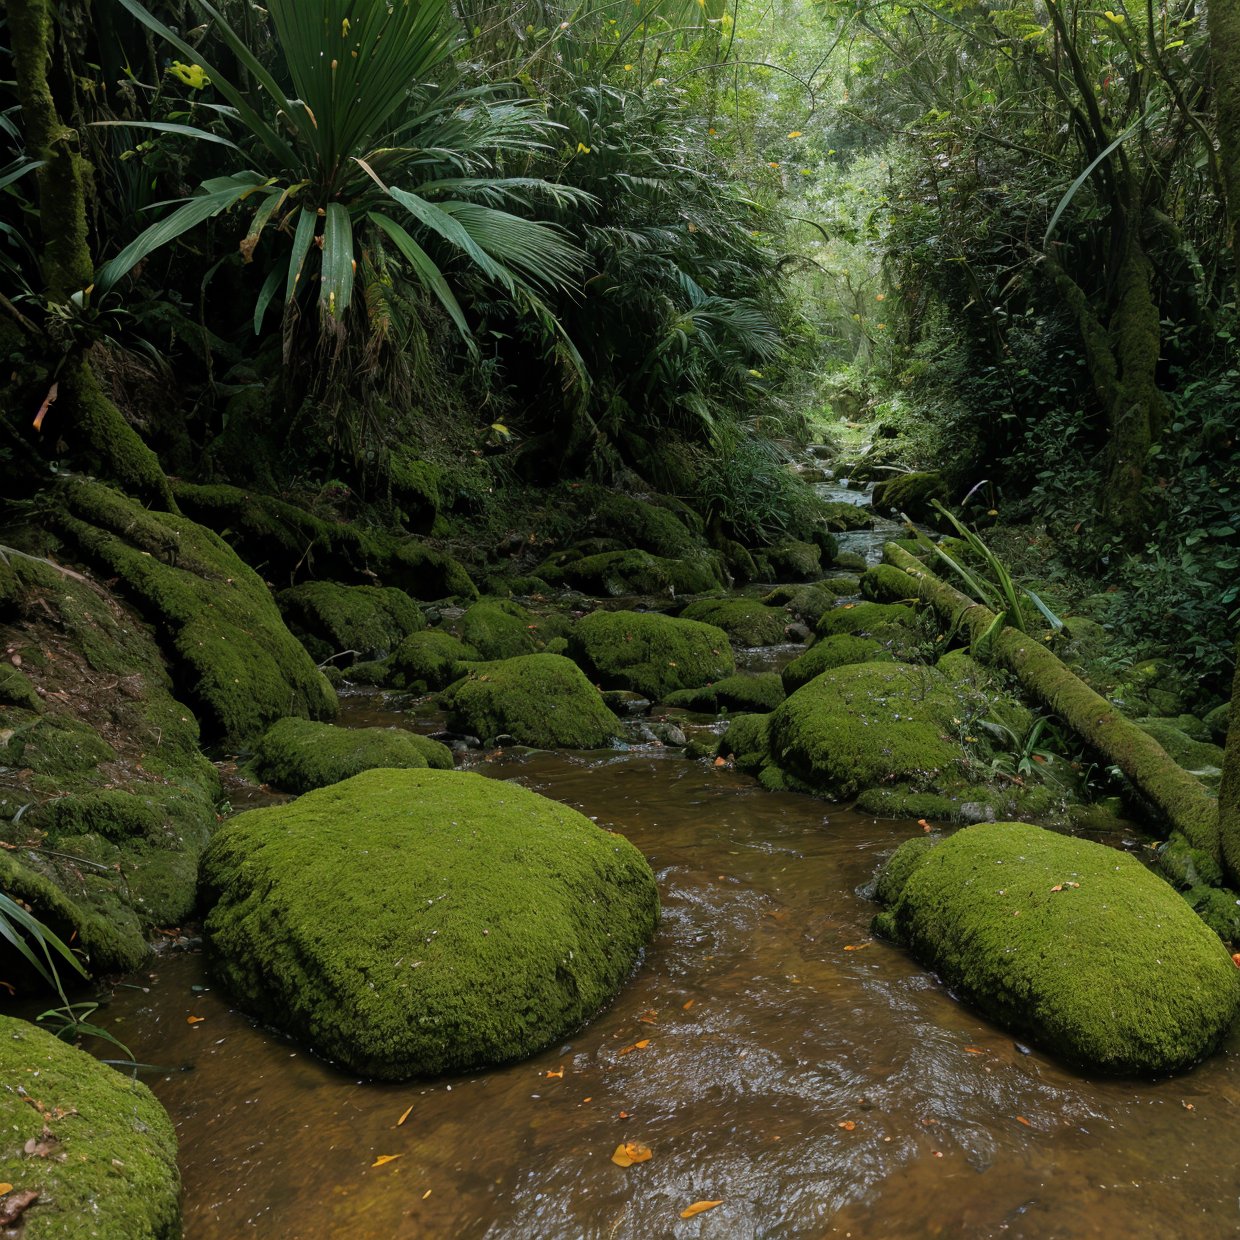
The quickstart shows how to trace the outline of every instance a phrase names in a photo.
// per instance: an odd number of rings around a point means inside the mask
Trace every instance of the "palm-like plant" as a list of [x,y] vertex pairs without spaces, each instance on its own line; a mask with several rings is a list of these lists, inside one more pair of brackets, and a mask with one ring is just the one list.
[[500,287],[508,297],[555,326],[541,298],[547,290],[571,285],[581,260],[578,250],[558,229],[519,214],[550,198],[562,205],[585,202],[587,195],[534,178],[495,175],[499,160],[526,160],[547,138],[551,126],[526,103],[492,86],[470,90],[426,84],[432,71],[442,70],[451,45],[447,0],[271,0],[268,5],[283,63],[265,66],[209,0],[192,0],[254,85],[239,85],[135,0],[116,1],[188,60],[183,77],[196,90],[209,85],[224,102],[198,102],[213,128],[162,121],[116,122],[226,146],[240,165],[234,173],[202,181],[199,192],[145,230],[96,273],[95,293],[105,293],[153,251],[228,209],[245,203],[250,218],[240,249],[248,262],[268,235],[283,243],[254,306],[256,331],[272,301],[282,294],[286,316],[305,303],[316,275],[320,325],[338,331],[355,300],[358,273],[389,272],[392,263],[368,261],[372,248],[398,258],[405,274],[438,300],[467,341],[471,334],[453,273],[463,269]]

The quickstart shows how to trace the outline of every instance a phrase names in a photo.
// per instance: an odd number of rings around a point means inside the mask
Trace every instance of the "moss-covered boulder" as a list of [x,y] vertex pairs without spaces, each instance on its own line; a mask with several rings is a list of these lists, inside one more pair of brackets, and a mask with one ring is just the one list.
[[507,734],[518,742],[537,748],[599,748],[609,745],[619,733],[616,716],[605,704],[600,693],[573,661],[561,655],[544,653],[473,665],[467,675],[444,691],[450,727],[488,740]]
[[508,600],[485,600],[474,604],[452,624],[452,629],[462,642],[477,652],[477,658],[484,660],[499,660],[537,652],[542,646],[543,642],[539,635],[540,627],[537,617],[521,606]]
[[622,545],[647,551],[661,557],[676,559],[692,556],[699,542],[681,518],[668,508],[632,496],[604,491],[593,506],[590,515],[590,531],[619,541]]
[[780,674],[785,691],[791,694],[823,673],[837,667],[860,663],[894,661],[894,657],[883,642],[873,637],[861,637],[848,634],[841,634],[819,640],[808,650],[783,668]]
[[845,604],[826,610],[820,617],[815,630],[819,638],[843,634],[849,634],[862,636],[873,635],[876,630],[899,626],[907,627],[913,624],[916,614],[912,608],[901,604],[883,604],[872,602]]
[[792,540],[783,543],[762,548],[754,554],[761,567],[765,567],[770,578],[779,581],[811,581],[822,576],[822,554],[820,548],[812,543]]
[[367,770],[378,768],[419,768],[452,769],[452,752],[439,742],[411,732],[393,728],[345,728],[290,717],[273,725],[256,744],[251,765],[256,778],[277,788],[299,794],[340,781]]
[[726,633],[713,625],[651,613],[597,611],[582,618],[574,627],[569,637],[571,656],[605,688],[630,688],[653,700],[661,700],[667,693],[686,688],[695,688],[732,674],[736,670],[733,653]]
[[793,616],[813,627],[824,612],[836,604],[837,593],[822,582],[778,586],[760,600],[769,607],[782,607]]
[[233,744],[245,744],[277,719],[293,713],[319,719],[333,716],[337,708],[336,694],[307,653],[286,627],[264,582],[219,536],[183,517],[151,510],[98,483],[76,480],[65,485],[59,525],[87,557],[119,579],[162,636],[178,686],[194,708],[209,737]]
[[789,616],[785,610],[750,599],[704,599],[692,603],[680,613],[682,618],[714,625],[724,631],[735,644],[745,647],[755,647],[779,644],[786,640],[785,631]]
[[945,677],[933,668],[883,662],[872,662],[840,667],[821,675],[793,693],[772,715],[770,725],[771,754],[774,762],[806,787],[829,797],[848,798],[869,787],[904,779],[924,789],[941,775],[958,776],[963,753],[947,733],[958,704]]
[[900,848],[889,863],[908,870],[890,908],[876,920],[876,927],[902,944],[958,994],[1002,1026],[1029,1038],[1068,1061],[1095,1071],[1146,1075],[1190,1068],[1214,1048],[1240,1008],[1240,974],[1217,938],[1167,884],[1125,853],[1021,823],[1006,822],[969,827],[921,855],[911,867]]
[[388,669],[388,682],[398,688],[432,690],[444,687],[464,674],[468,664],[478,661],[479,653],[446,631],[434,629],[412,634],[402,642],[390,658]]
[[937,523],[938,515],[932,504],[935,500],[947,504],[949,497],[948,488],[942,475],[935,471],[902,473],[877,482],[872,490],[872,507],[878,512],[885,513],[894,511],[905,515],[916,521]]
[[869,506],[845,501],[827,501],[822,504],[822,514],[827,530],[837,533],[847,532],[872,528],[874,524],[874,516]]
[[669,694],[665,700],[667,705],[700,711],[735,710],[750,712],[769,712],[782,702],[786,695],[779,674],[769,672],[753,674],[736,674],[699,688],[682,690]]
[[536,571],[550,582],[563,582],[585,592],[612,597],[635,595],[680,595],[701,593],[718,588],[724,583],[717,557],[703,551],[692,557],[677,559],[654,556],[641,550],[615,550],[577,558],[555,557]]
[[169,1117],[147,1087],[27,1022],[0,1015],[0,1178],[14,1195],[30,1191],[39,1194],[9,1233],[30,1240],[74,1240],[91,1237],[131,1240],[176,1240],[181,1234],[176,1137]]
[[205,929],[213,970],[242,1005],[357,1073],[389,1080],[512,1062],[553,1043],[593,1016],[621,987],[658,922],[658,896],[651,871],[641,854],[622,837],[603,831],[575,811],[517,786],[462,772],[377,770],[305,795],[289,805],[244,813],[221,829],[203,861],[204,902],[212,906]]
[[767,763],[769,751],[769,714],[765,713],[735,715],[731,720],[727,729],[719,739],[715,752],[717,756],[732,760],[738,769],[757,774]]
[[319,664],[338,655],[340,665],[347,667],[356,661],[378,660],[387,657],[408,634],[426,628],[426,620],[421,610],[407,594],[393,587],[350,586],[328,581],[313,581],[281,591],[275,598],[288,627]]

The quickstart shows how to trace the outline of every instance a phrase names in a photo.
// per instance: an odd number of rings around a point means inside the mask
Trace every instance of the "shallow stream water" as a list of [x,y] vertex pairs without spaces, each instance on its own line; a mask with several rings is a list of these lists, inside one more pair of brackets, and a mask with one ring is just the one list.
[[[872,819],[805,797],[766,793],[747,777],[654,748],[587,754],[502,752],[475,768],[563,801],[630,838],[648,856],[662,891],[663,922],[636,974],[611,1006],[564,1043],[512,1067],[428,1083],[372,1084],[344,1075],[284,1038],[256,1026],[212,988],[199,954],[168,955],[112,998],[105,1019],[141,1060],[161,1067],[142,1074],[172,1115],[181,1142],[186,1239],[449,1237],[632,1240],[660,1237],[1039,1237],[1225,1237],[1240,1233],[1240,1042],[1182,1078],[1154,1083],[1086,1079],[1018,1043],[956,1003],[934,978],[868,931],[874,908],[858,893],[884,856],[921,827]],[[653,1157],[626,1170],[610,1154],[626,1140],[649,1145]],[[383,721],[371,698],[351,703],[352,723]],[[686,1222],[678,1214],[700,1199],[723,1204]]]

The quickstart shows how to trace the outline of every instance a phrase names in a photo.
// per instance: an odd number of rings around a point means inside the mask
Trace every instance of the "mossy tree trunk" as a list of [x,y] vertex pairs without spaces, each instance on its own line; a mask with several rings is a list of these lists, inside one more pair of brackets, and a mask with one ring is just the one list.
[[[7,19],[27,149],[44,163],[37,173],[42,239],[41,266],[46,295],[51,305],[64,306],[91,283],[94,269],[88,241],[86,201],[89,168],[80,153],[77,133],[63,122],[48,81],[53,31],[52,0],[8,0]],[[50,416],[64,423],[60,434],[85,464],[147,501],[176,511],[167,481],[157,459],[101,389],[89,365],[83,342],[74,340],[55,371],[60,393]]]
[[1194,846],[1218,857],[1220,853],[1218,805],[1198,779],[1178,765],[1155,740],[1082,681],[1037,639],[1007,626],[983,644],[979,641],[995,621],[995,614],[934,575],[919,560],[891,542],[885,547],[885,560],[903,574],[904,581],[888,578],[888,585],[906,597],[918,597],[973,640],[975,653],[1014,672],[1025,690],[1051,710],[1100,755],[1118,768],[1165,817],[1168,828],[1180,830]]
[[1219,828],[1224,864],[1230,883],[1240,888],[1240,644],[1237,649],[1237,664],[1232,693],[1222,779],[1219,794]]
[[1240,303],[1240,0],[1210,0],[1208,17],[1214,94],[1221,167],[1227,201],[1228,237],[1237,278],[1236,298]]

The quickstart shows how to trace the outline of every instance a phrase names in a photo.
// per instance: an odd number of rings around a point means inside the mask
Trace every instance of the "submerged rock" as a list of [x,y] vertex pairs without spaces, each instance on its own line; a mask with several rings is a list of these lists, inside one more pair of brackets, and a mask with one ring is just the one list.
[[570,654],[606,688],[630,688],[653,700],[661,700],[667,693],[686,688],[696,688],[734,673],[735,659],[726,633],[713,625],[650,613],[597,611],[581,619],[570,633]]
[[0,1178],[14,1193],[37,1192],[37,1196],[10,1233],[32,1240],[98,1237],[131,1240],[174,1240],[181,1235],[176,1139],[170,1119],[147,1087],[27,1022],[0,1016]]
[[462,772],[378,770],[308,794],[291,804],[244,813],[221,829],[204,858],[202,877],[208,946],[215,972],[242,1004],[358,1074],[386,1079],[403,1079],[514,1061],[559,1040],[589,1018],[620,988],[658,922],[658,897],[653,875],[639,851],[620,836],[603,831],[575,811],[517,786]]
[[467,676],[448,687],[444,695],[450,727],[475,734],[487,741],[508,733],[517,743],[538,748],[599,748],[609,745],[620,732],[617,719],[579,667],[565,656],[544,653],[472,665]]
[[1215,1048],[1240,1008],[1240,974],[1217,938],[1169,886],[1126,853],[1022,823],[1007,822],[969,827],[927,851],[923,840],[910,841],[895,852],[878,887],[891,907],[876,919],[876,929],[900,943],[962,997],[1005,1028],[1030,1037],[1065,1060],[1095,1071],[1142,1075],[1184,1070]]
[[255,775],[262,781],[282,790],[298,794],[341,781],[366,770],[377,768],[421,768],[452,769],[452,753],[441,743],[408,731],[390,728],[344,728],[290,717],[273,725],[256,744],[252,765]]

